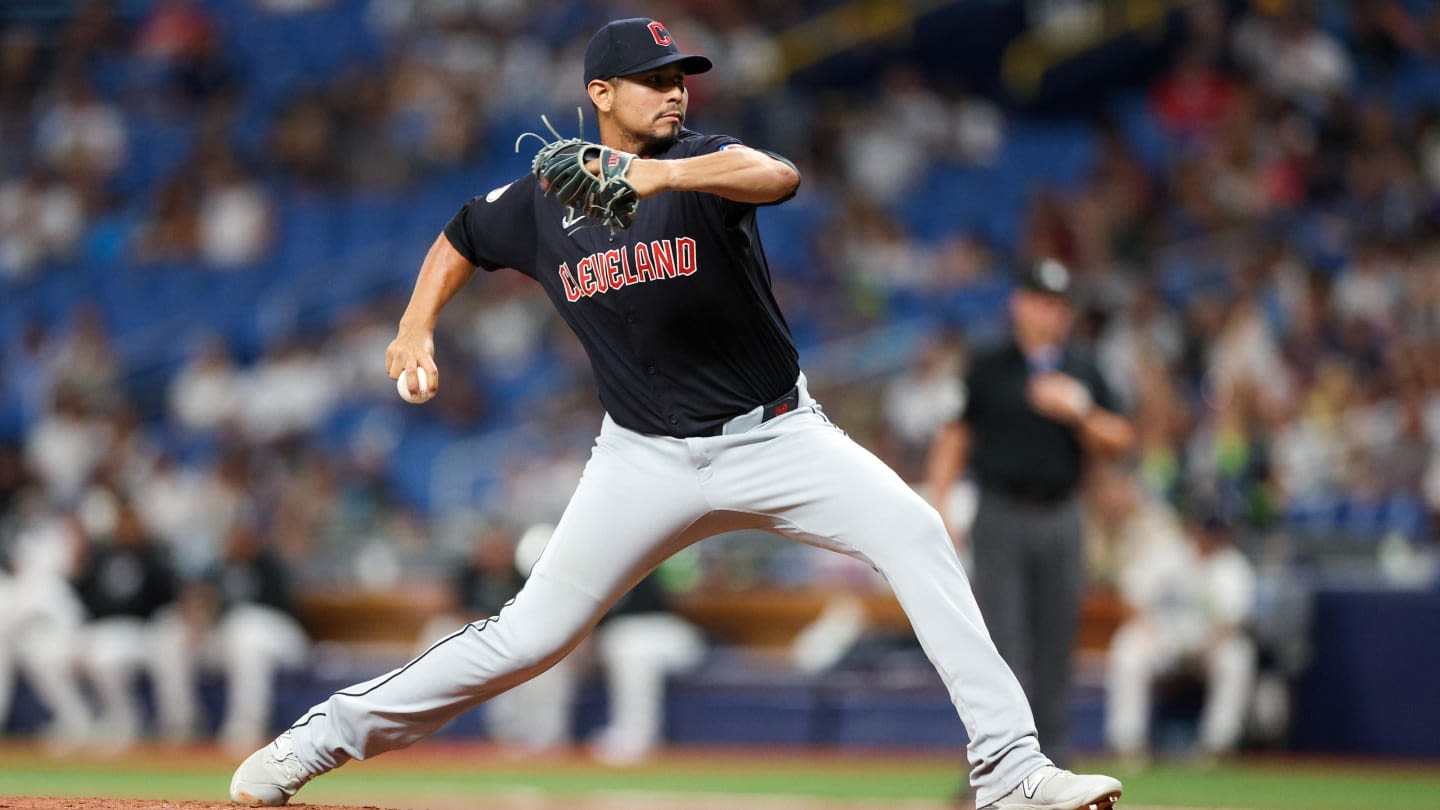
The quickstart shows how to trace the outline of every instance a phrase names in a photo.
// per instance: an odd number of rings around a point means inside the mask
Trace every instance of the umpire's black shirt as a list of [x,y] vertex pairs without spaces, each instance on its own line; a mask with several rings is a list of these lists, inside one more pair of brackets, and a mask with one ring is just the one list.
[[1076,491],[1082,473],[1083,450],[1074,427],[1057,422],[1033,410],[1026,395],[1030,375],[1054,369],[1074,377],[1089,390],[1096,407],[1116,411],[1114,396],[1093,362],[1072,347],[1063,349],[1056,360],[1043,366],[1027,359],[1013,339],[978,356],[966,377],[967,396],[961,419],[971,428],[972,444],[970,466],[981,489],[1002,492],[1021,499],[1044,502],[1058,502]]
[[[467,260],[488,272],[509,267],[537,280],[587,351],[602,406],[619,425],[644,433],[683,437],[706,435],[730,418],[776,399],[794,386],[799,373],[798,354],[774,296],[753,206],[698,192],[668,192],[642,200],[631,228],[614,233],[592,221],[573,220],[565,207],[543,193],[532,174],[467,202],[444,230],[449,242]],[[735,139],[683,130],[677,142],[654,158],[679,159],[744,146]]]

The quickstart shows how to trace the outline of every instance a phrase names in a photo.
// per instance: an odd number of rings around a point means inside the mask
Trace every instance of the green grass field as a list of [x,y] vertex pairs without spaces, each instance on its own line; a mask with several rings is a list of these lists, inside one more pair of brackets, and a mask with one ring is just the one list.
[[[577,757],[508,760],[489,747],[422,747],[351,765],[309,785],[296,799],[305,803],[417,808],[540,806],[729,807],[805,808],[866,807],[946,808],[957,782],[955,759],[927,754],[914,756],[776,752],[681,752],[640,767],[612,770]],[[1239,762],[1205,769],[1168,765],[1130,773],[1103,761],[1083,762],[1079,767],[1106,769],[1126,781],[1124,808],[1227,808],[1231,810],[1437,810],[1440,806],[1440,767],[1432,763],[1406,765],[1278,759]],[[151,750],[114,759],[44,757],[18,747],[0,748],[0,796],[93,796],[162,800],[223,801],[233,759],[212,751]]]

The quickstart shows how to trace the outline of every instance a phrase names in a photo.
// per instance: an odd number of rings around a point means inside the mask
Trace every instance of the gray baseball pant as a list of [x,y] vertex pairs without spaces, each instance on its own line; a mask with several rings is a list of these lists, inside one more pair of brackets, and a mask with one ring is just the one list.
[[948,690],[970,739],[968,755],[980,805],[995,801],[1049,760],[1041,753],[1023,690],[991,642],[969,584],[937,513],[888,467],[830,423],[805,390],[802,375],[800,408],[736,434],[684,439],[645,435],[618,426],[607,415],[577,489],[523,590],[495,616],[468,624],[401,668],[338,692],[302,716],[292,728],[294,751],[312,774],[414,743],[460,713],[553,666],[588,633],[608,607],[670,554],[710,535],[741,529],[759,529],[866,560],[887,579]]
[[1069,737],[1074,648],[1078,631],[1085,578],[1082,509],[1076,496],[1049,505],[1017,499],[987,488],[981,493],[971,535],[978,600],[996,645],[1028,693],[1040,738],[1050,753],[1063,761]]

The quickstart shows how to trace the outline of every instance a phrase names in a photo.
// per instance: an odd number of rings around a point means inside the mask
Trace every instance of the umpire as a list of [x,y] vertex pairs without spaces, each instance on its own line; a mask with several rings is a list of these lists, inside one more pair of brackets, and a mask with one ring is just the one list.
[[1081,507],[1077,493],[1087,456],[1121,454],[1133,443],[1130,421],[1117,413],[1114,397],[1092,361],[1067,343],[1074,318],[1070,273],[1059,261],[1047,259],[1026,267],[1009,301],[1011,333],[1009,338],[976,357],[966,378],[966,400],[960,415],[940,429],[931,448],[928,473],[930,492],[947,526],[953,527],[945,503],[954,483],[970,468],[979,488],[978,508],[970,534],[976,594],[992,638],[1030,696],[1041,744],[1058,763],[1068,746],[1072,654],[1077,635],[1085,579]]

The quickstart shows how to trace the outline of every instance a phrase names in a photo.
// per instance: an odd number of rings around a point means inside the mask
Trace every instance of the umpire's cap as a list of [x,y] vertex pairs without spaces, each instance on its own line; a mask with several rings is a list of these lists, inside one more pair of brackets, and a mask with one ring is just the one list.
[[1053,258],[1045,258],[1031,264],[1023,269],[1020,275],[1020,287],[1029,291],[1055,296],[1068,301],[1070,297],[1072,284],[1071,273],[1063,263]]
[[705,56],[682,54],[664,24],[648,18],[632,18],[609,22],[596,32],[587,46],[584,65],[586,85],[593,80],[635,74],[651,70],[679,61],[686,74],[696,74],[708,71],[712,68],[712,61]]

